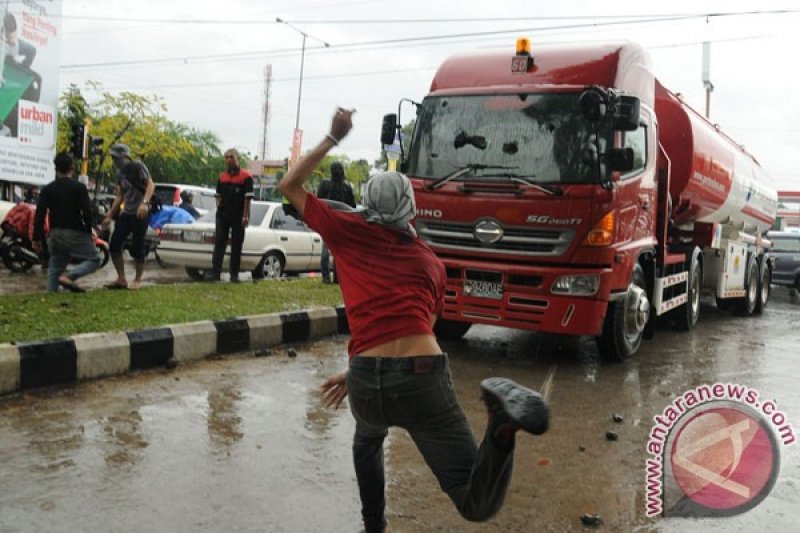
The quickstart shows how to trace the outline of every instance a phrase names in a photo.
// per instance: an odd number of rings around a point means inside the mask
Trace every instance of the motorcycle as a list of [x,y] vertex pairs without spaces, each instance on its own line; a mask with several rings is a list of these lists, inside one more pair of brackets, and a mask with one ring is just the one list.
[[[29,239],[25,236],[21,235],[9,224],[4,222],[2,226],[2,236],[0,236],[0,256],[4,265],[12,272],[18,273],[27,271],[37,264],[46,267],[50,256],[45,248],[40,255],[35,252]],[[108,262],[110,257],[109,247],[106,241],[98,236],[97,232],[93,230],[92,234],[94,242],[102,261],[99,268],[103,268]]]

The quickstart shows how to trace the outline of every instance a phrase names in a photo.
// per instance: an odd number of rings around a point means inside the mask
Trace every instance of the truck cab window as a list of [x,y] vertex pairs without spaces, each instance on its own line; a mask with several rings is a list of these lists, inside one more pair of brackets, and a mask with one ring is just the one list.
[[641,124],[638,129],[634,131],[624,133],[624,148],[633,148],[634,156],[634,168],[626,174],[633,175],[638,173],[645,168],[647,161],[647,127]]

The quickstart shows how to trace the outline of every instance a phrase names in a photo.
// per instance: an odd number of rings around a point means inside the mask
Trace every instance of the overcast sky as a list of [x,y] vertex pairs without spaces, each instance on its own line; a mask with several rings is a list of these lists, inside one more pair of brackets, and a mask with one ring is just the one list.
[[[231,145],[258,155],[261,150],[265,65],[272,64],[271,113],[268,130],[269,157],[288,157],[296,117],[302,31],[308,34],[299,127],[304,130],[304,150],[313,145],[326,133],[335,105],[357,108],[354,131],[338,149],[351,157],[375,160],[379,154],[379,132],[383,114],[396,111],[399,98],[423,99],[438,64],[454,53],[492,49],[512,51],[516,36],[527,35],[535,45],[555,42],[635,40],[649,50],[657,77],[702,113],[706,98],[701,79],[702,41],[711,41],[712,120],[756,157],[781,189],[800,190],[800,99],[797,95],[800,72],[796,55],[800,49],[800,1],[676,0],[666,3],[619,0],[543,2],[505,0],[459,1],[295,0],[291,3],[256,0],[63,0],[61,89],[72,83],[84,88],[87,80],[100,81],[107,90],[157,94],[167,102],[169,118],[218,134],[225,148]],[[797,13],[684,18],[696,14],[765,11],[798,9]],[[380,44],[376,42],[458,35],[474,35]],[[672,14],[677,20],[654,22],[653,17]],[[279,16],[298,29],[273,22]],[[406,108],[403,123],[411,118],[411,108]],[[91,100],[95,95],[86,88],[84,95]]]

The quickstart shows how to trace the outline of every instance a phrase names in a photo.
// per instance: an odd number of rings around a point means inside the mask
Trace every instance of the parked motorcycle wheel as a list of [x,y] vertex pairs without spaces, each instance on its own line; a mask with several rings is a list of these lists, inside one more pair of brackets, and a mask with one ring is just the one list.
[[31,255],[33,252],[27,249],[22,245],[16,242],[5,249],[2,258],[3,264],[12,272],[18,273],[25,272],[31,269],[34,265],[39,263],[39,261],[33,261]]
[[102,269],[104,267],[108,264],[110,257],[110,253],[108,245],[97,245],[97,252],[101,258],[101,262],[98,268]]

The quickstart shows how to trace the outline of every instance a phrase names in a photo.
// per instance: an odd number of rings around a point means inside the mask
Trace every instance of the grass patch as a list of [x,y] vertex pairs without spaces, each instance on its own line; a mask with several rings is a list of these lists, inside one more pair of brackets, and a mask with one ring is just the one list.
[[127,331],[178,323],[229,318],[241,316],[338,305],[342,302],[338,285],[323,285],[318,279],[294,279],[290,280],[268,280],[257,283],[192,283],[146,287],[136,291],[93,290],[83,294],[57,293],[7,295],[0,298],[0,342],[20,342],[65,337],[81,333],[115,331]]

